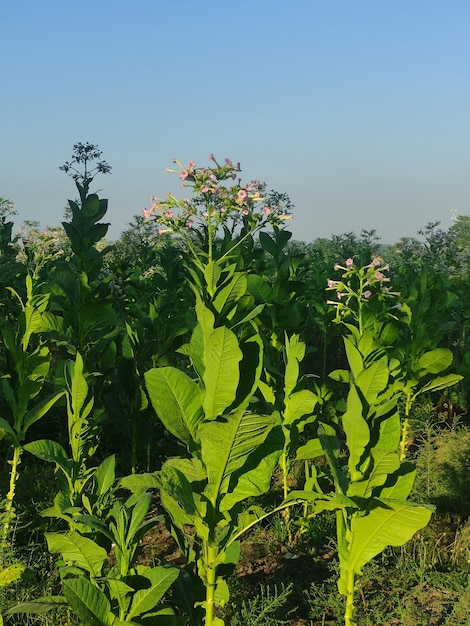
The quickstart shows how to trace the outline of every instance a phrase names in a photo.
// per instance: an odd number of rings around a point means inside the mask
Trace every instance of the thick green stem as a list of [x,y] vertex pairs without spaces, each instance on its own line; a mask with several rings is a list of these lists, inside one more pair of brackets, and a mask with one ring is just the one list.
[[344,617],[345,619],[345,626],[355,626],[353,621],[354,601],[354,573],[351,569],[348,574],[347,585],[347,591],[345,613]]
[[212,626],[214,617],[215,590],[216,586],[216,563],[217,551],[215,547],[211,546],[207,546],[207,573],[206,596],[205,626]]
[[8,536],[10,528],[10,523],[14,516],[14,500],[16,488],[16,484],[18,475],[18,466],[20,462],[22,451],[22,446],[14,446],[13,459],[9,462],[11,466],[10,474],[9,491],[6,496],[5,517],[2,534],[2,547],[6,546]]
[[413,400],[412,396],[408,395],[406,398],[405,409],[405,417],[403,421],[402,428],[400,444],[400,462],[403,462],[405,460],[406,452],[406,443],[408,435],[409,425],[409,417]]

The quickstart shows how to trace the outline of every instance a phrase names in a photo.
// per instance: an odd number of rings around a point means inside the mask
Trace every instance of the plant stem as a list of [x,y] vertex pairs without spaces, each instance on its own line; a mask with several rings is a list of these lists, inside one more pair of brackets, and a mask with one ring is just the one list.
[[346,603],[345,612],[344,619],[345,617],[345,626],[355,626],[353,621],[354,601],[354,572],[351,567],[351,569],[348,574]]
[[20,462],[22,451],[22,446],[15,446],[12,460],[8,462],[11,466],[10,474],[9,491],[6,496],[5,515],[5,519],[2,532],[2,547],[5,549],[10,526],[10,523],[14,516],[14,511],[13,504],[15,495],[18,470],[18,466]]
[[399,457],[401,463],[404,461],[406,453],[406,442],[408,434],[409,426],[409,417],[413,400],[414,398],[409,393],[406,397],[405,408],[405,417],[403,421],[401,438],[400,443],[400,453]]
[[206,596],[206,603],[205,626],[212,626],[214,615],[215,587],[216,589],[216,561],[217,551],[215,547],[211,545],[207,545],[207,573]]

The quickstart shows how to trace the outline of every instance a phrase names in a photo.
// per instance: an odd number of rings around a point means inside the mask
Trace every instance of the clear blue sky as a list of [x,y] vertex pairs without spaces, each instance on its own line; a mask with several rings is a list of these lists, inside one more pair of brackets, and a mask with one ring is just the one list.
[[289,193],[296,207],[292,228],[295,238],[307,241],[344,232],[375,228],[385,244],[415,233],[429,221],[439,220],[448,228],[452,207],[460,214],[470,214],[470,2],[464,0],[254,0],[220,1],[102,0],[71,2],[53,0],[4,2],[0,11],[1,98],[0,195],[14,200],[20,213],[16,220],[39,220],[44,226],[60,224],[67,198],[76,198],[73,181],[57,168],[71,156],[73,143],[97,142],[114,173],[96,180],[102,196],[109,198],[110,236],[116,238],[133,216],[149,205],[150,194],[180,193],[178,178],[165,173],[174,158],[206,165],[208,153],[241,162],[243,180],[262,179],[272,188]]

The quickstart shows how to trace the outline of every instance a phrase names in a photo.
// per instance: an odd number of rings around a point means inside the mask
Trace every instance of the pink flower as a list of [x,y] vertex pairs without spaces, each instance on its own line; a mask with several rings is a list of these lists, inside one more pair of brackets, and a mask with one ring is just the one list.
[[151,215],[152,211],[145,208],[142,209],[142,214],[144,218],[145,219],[149,219]]
[[179,177],[184,181],[188,178],[189,174],[189,173],[186,169],[182,169],[179,174]]
[[272,212],[272,211],[268,206],[264,206],[261,211],[265,216],[269,216]]
[[377,267],[381,265],[381,261],[380,257],[376,257],[372,260],[371,265],[373,267]]
[[240,190],[239,190],[237,195],[238,199],[238,200],[243,201],[247,198],[248,194],[247,194],[246,190],[242,189]]
[[209,192],[209,187],[206,185],[202,185],[200,189],[201,193],[205,193]]
[[174,217],[174,212],[169,209],[168,209],[164,211],[164,215],[170,219]]
[[384,279],[385,277],[383,273],[378,271],[377,270],[374,274],[375,279],[380,281]]
[[373,293],[369,290],[366,290],[363,294],[364,298],[369,299],[372,294]]
[[231,160],[227,158],[226,157],[225,162],[228,166],[232,166],[233,164]]
[[196,164],[192,159],[188,164],[188,170],[191,170],[195,168]]
[[214,161],[215,161],[215,158],[212,152],[210,155],[209,153],[208,159]]
[[348,258],[345,262],[345,266],[348,268],[354,265],[354,260],[352,258]]

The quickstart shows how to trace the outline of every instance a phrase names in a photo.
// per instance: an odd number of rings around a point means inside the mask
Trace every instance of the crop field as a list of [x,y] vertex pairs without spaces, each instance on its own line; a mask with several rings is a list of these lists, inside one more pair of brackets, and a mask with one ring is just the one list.
[[72,626],[322,626],[465,626],[470,624],[470,435],[468,409],[470,397],[470,218],[460,215],[447,231],[430,222],[414,237],[384,245],[371,230],[307,242],[294,241],[288,227],[295,210],[288,196],[257,181],[242,183],[240,165],[210,155],[208,166],[175,162],[171,173],[187,197],[157,197],[114,243],[106,242],[108,203],[92,191],[95,178],[111,171],[96,145],[76,144],[71,160],[61,167],[75,185],[62,225],[45,229],[30,221],[15,229],[13,202],[0,198],[0,444],[2,453],[0,525],[0,624]]

